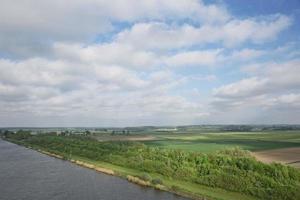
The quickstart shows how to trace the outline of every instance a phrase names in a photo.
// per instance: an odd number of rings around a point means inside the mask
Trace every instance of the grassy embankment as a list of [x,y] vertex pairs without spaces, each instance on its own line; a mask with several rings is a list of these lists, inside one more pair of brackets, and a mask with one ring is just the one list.
[[[139,143],[117,142],[99,142],[83,137],[41,136],[26,136],[11,135],[7,138],[16,143],[49,152],[67,159],[90,168],[100,171],[104,169],[109,169],[113,170],[115,175],[126,177],[132,181],[155,187],[159,189],[167,190],[197,198],[205,197],[211,199],[297,199],[299,195],[300,172],[295,169],[277,164],[268,165],[260,163],[243,151],[238,150],[221,152],[212,154],[206,154],[169,150],[164,150],[156,148],[149,148]],[[133,178],[130,176],[139,177],[139,179]]]

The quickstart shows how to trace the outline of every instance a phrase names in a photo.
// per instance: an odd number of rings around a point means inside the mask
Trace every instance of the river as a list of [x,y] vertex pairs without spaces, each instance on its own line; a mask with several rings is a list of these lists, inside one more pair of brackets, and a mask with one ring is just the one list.
[[0,139],[0,199],[3,200],[87,200],[182,200],[186,199],[170,193],[148,188],[138,186],[120,178],[96,172],[92,170],[81,167],[67,161],[60,160],[40,153],[33,150],[4,141]]

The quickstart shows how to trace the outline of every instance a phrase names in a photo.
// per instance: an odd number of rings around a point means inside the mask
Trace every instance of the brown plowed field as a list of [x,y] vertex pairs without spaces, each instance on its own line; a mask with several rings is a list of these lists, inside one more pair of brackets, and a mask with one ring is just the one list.
[[252,154],[259,160],[266,163],[277,162],[278,162],[299,168],[300,168],[300,147],[295,147],[297,148],[285,148],[281,149],[269,150],[257,152],[253,152]]

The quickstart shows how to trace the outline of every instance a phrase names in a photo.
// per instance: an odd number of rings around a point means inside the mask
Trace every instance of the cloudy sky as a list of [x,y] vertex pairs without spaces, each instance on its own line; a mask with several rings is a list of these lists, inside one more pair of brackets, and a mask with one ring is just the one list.
[[250,123],[300,123],[300,2],[296,0],[271,0],[267,1],[255,0],[212,0],[206,1],[194,0],[67,0],[0,0],[0,126],[119,126],[162,125]]

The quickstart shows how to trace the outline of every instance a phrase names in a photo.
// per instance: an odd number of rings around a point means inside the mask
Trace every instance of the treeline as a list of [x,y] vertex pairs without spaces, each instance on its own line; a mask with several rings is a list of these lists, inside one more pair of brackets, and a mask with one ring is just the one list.
[[296,200],[300,198],[300,173],[297,169],[279,164],[264,164],[255,160],[248,152],[238,149],[232,149],[210,154],[204,154],[196,152],[189,152],[178,150],[169,150],[158,148],[148,147],[140,143],[134,142],[101,142],[82,136],[69,136],[37,135],[35,136],[15,134],[7,134],[6,138],[22,144],[44,149],[53,153],[61,155],[68,159],[74,156],[78,156],[94,160],[106,162],[150,173],[157,173],[169,178],[187,181],[204,185],[221,188],[254,196],[261,199],[292,200]]
[[27,139],[27,138],[32,136],[30,131],[19,130],[15,133],[11,131],[7,130],[1,130],[0,133],[0,137],[9,138],[15,139],[16,140],[20,140]]
[[300,130],[300,126],[298,125],[224,125],[224,126],[219,127],[220,131],[228,131],[232,132],[233,131],[240,132],[257,131],[277,131]]

